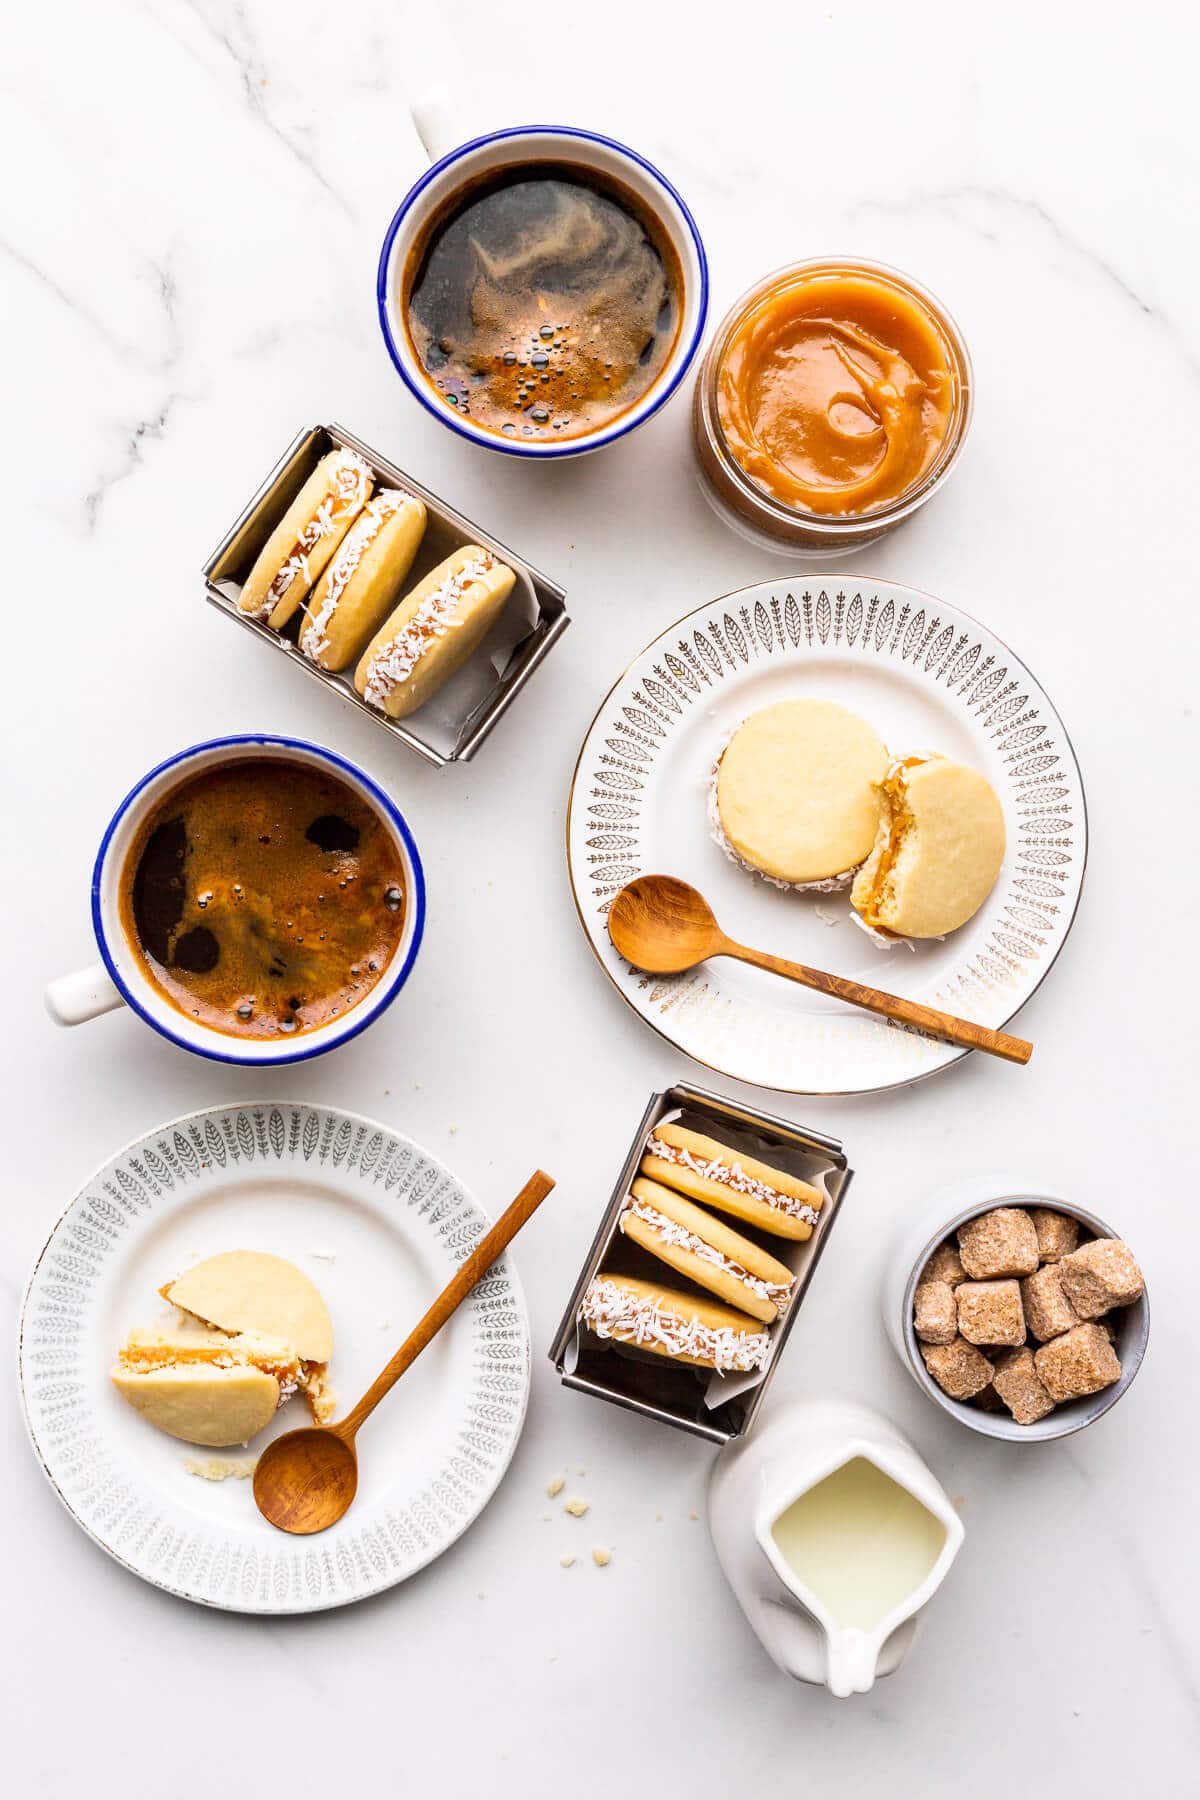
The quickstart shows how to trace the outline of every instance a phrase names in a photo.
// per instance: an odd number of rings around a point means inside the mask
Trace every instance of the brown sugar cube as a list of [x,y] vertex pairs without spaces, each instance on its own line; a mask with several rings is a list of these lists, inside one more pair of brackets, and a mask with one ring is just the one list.
[[917,1287],[914,1297],[914,1327],[917,1337],[925,1342],[936,1345],[948,1345],[957,1334],[957,1316],[954,1289],[946,1281],[924,1281]]
[[1040,1266],[1036,1232],[1029,1214],[1020,1208],[997,1208],[968,1222],[957,1230],[960,1254],[967,1276],[977,1280],[1030,1275]]
[[1035,1207],[1028,1210],[1034,1225],[1040,1257],[1043,1263],[1057,1262],[1077,1247],[1080,1228],[1077,1220],[1050,1209]]
[[966,1281],[955,1290],[959,1334],[972,1344],[1016,1346],[1025,1343],[1026,1330],[1019,1283],[1014,1279],[980,1282]]
[[921,1274],[920,1281],[922,1285],[933,1282],[944,1282],[953,1287],[966,1277],[956,1244],[946,1241],[937,1247],[928,1260]]
[[1122,1240],[1097,1238],[1081,1246],[1062,1259],[1060,1267],[1064,1292],[1082,1320],[1095,1320],[1114,1307],[1130,1305],[1141,1297],[1144,1287],[1142,1274],[1128,1246]]
[[1037,1374],[1033,1352],[1025,1346],[1008,1352],[997,1361],[992,1385],[1018,1424],[1031,1424],[1046,1416],[1054,1409],[1055,1403]]
[[1038,1349],[1034,1358],[1036,1374],[1053,1400],[1059,1402],[1095,1393],[1117,1381],[1121,1374],[1120,1362],[1104,1330],[1095,1323],[1083,1323]]
[[968,1400],[988,1386],[992,1377],[992,1365],[980,1351],[961,1337],[956,1337],[952,1343],[944,1346],[921,1346],[921,1353],[929,1373],[946,1394],[957,1400]]
[[973,1399],[971,1404],[981,1411],[989,1413],[996,1413],[1005,1411],[1004,1403],[997,1392],[993,1383],[985,1387]]
[[1031,1334],[1040,1342],[1045,1342],[1066,1332],[1082,1321],[1063,1291],[1060,1264],[1051,1262],[1020,1282],[1020,1288],[1026,1323]]

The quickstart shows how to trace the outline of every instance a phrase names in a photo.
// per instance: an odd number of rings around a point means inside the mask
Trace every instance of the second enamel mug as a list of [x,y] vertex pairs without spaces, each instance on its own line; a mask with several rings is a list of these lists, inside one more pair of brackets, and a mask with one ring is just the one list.
[[[209,1059],[259,1068],[304,1061],[324,1053],[358,1035],[386,1009],[409,977],[421,942],[425,915],[425,887],[421,859],[406,821],[389,796],[365,771],[327,748],[302,740],[255,733],[215,739],[189,747],[150,769],[122,800],[106,829],[94,865],[91,896],[93,926],[102,962],[51,981],[46,991],[47,1010],[59,1025],[80,1025],[125,1003],[142,1021],[177,1046]],[[402,878],[405,901],[402,926],[394,953],[382,975],[360,1000],[329,1020],[294,1037],[238,1038],[182,1011],[152,978],[149,962],[126,928],[121,901],[127,859],[145,823],[186,781],[245,762],[277,762],[306,769],[347,789],[375,816],[390,846]]]

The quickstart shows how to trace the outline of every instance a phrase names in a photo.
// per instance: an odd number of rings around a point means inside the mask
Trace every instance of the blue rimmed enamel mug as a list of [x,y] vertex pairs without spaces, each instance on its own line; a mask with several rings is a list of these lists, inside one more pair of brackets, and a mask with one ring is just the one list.
[[[658,411],[680,387],[701,343],[708,309],[708,273],[705,252],[695,221],[679,193],[663,174],[637,152],[601,134],[566,126],[531,125],[498,131],[466,142],[438,157],[404,198],[387,228],[378,265],[377,304],[386,348],[401,378],[420,404],[459,436],[506,455],[551,460],[588,453],[623,438]],[[431,383],[414,350],[403,316],[403,279],[411,252],[429,221],[466,183],[512,163],[562,161],[596,171],[624,183],[658,219],[676,251],[683,285],[680,327],[671,353],[653,384],[633,406],[597,430],[562,441],[509,439],[453,411]]]
[[[391,1004],[411,972],[423,935],[426,901],[422,862],[406,820],[385,791],[360,768],[325,747],[288,737],[243,734],[200,742],[153,767],[122,800],[105,831],[92,872],[92,920],[102,962],[53,981],[46,990],[46,1006],[57,1023],[74,1026],[126,1003],[143,1021],[177,1046],[213,1060],[256,1067],[278,1066],[312,1059],[357,1036]],[[126,858],[144,819],[171,790],[210,767],[251,759],[307,763],[347,784],[372,809],[390,835],[403,870],[407,906],[401,940],[383,976],[347,1013],[292,1040],[240,1040],[211,1028],[177,1010],[148,978],[139,951],[129,942],[120,919],[120,884]]]

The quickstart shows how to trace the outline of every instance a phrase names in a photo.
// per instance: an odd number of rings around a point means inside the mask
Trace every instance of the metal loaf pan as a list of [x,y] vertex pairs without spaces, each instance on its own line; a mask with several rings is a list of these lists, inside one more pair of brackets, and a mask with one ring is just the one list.
[[[205,564],[206,598],[217,610],[276,651],[289,657],[292,665],[435,766],[470,760],[568,626],[564,589],[344,428],[332,423],[302,429]],[[392,720],[362,700],[354,690],[351,670],[333,674],[308,661],[293,640],[294,625],[282,634],[238,611],[237,604],[245,579],[266,540],[321,457],[334,447],[351,448],[369,464],[380,484],[394,486],[424,501],[428,512],[427,530],[405,585],[408,589],[462,544],[477,542],[492,550],[517,573],[518,586],[508,608],[524,606],[532,622],[512,648],[503,667],[481,698],[473,690],[461,716],[447,717],[434,698],[406,721]],[[486,641],[477,657],[488,654]]]
[[[853,1175],[839,1141],[690,1085],[679,1084],[652,1096],[636,1132],[549,1352],[565,1386],[603,1399],[721,1445],[746,1433],[752,1426],[796,1321]],[[614,1259],[628,1273],[639,1272],[684,1288],[692,1285],[623,1237],[617,1223],[652,1129],[669,1117],[824,1187],[828,1197],[810,1238],[803,1242],[766,1237],[734,1218],[724,1222],[759,1240],[798,1274],[797,1292],[785,1316],[767,1328],[772,1340],[767,1368],[759,1375],[717,1377],[665,1358],[599,1341],[577,1323],[580,1304],[591,1279]],[[728,1398],[713,1399],[727,1383]]]

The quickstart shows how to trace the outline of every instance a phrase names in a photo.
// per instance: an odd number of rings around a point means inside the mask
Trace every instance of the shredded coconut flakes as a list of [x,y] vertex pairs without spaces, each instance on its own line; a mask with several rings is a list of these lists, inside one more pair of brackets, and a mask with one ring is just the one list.
[[433,639],[443,637],[448,630],[460,628],[463,621],[451,616],[468,587],[491,570],[494,559],[486,553],[447,576],[438,587],[421,602],[409,623],[398,636],[380,648],[369,665],[364,693],[367,702],[382,710],[389,694],[406,681]]
[[819,1215],[811,1205],[797,1198],[783,1193],[757,1178],[747,1174],[736,1160],[727,1164],[716,1159],[705,1161],[684,1147],[669,1144],[652,1136],[646,1147],[648,1155],[685,1167],[700,1177],[727,1186],[812,1225],[817,1225]]
[[769,1354],[770,1341],[766,1331],[739,1333],[728,1327],[714,1327],[664,1310],[653,1297],[636,1295],[602,1276],[592,1281],[583,1299],[580,1317],[601,1338],[617,1338],[640,1346],[655,1345],[674,1356],[684,1355],[706,1360],[718,1370],[748,1372],[763,1369]]
[[761,1299],[773,1302],[782,1316],[790,1299],[794,1280],[783,1283],[771,1282],[753,1275],[739,1263],[645,1201],[631,1196],[627,1201],[619,1221],[621,1231],[625,1231],[625,1219],[632,1214],[640,1218],[652,1228],[664,1243],[679,1247],[724,1270],[744,1283]]

